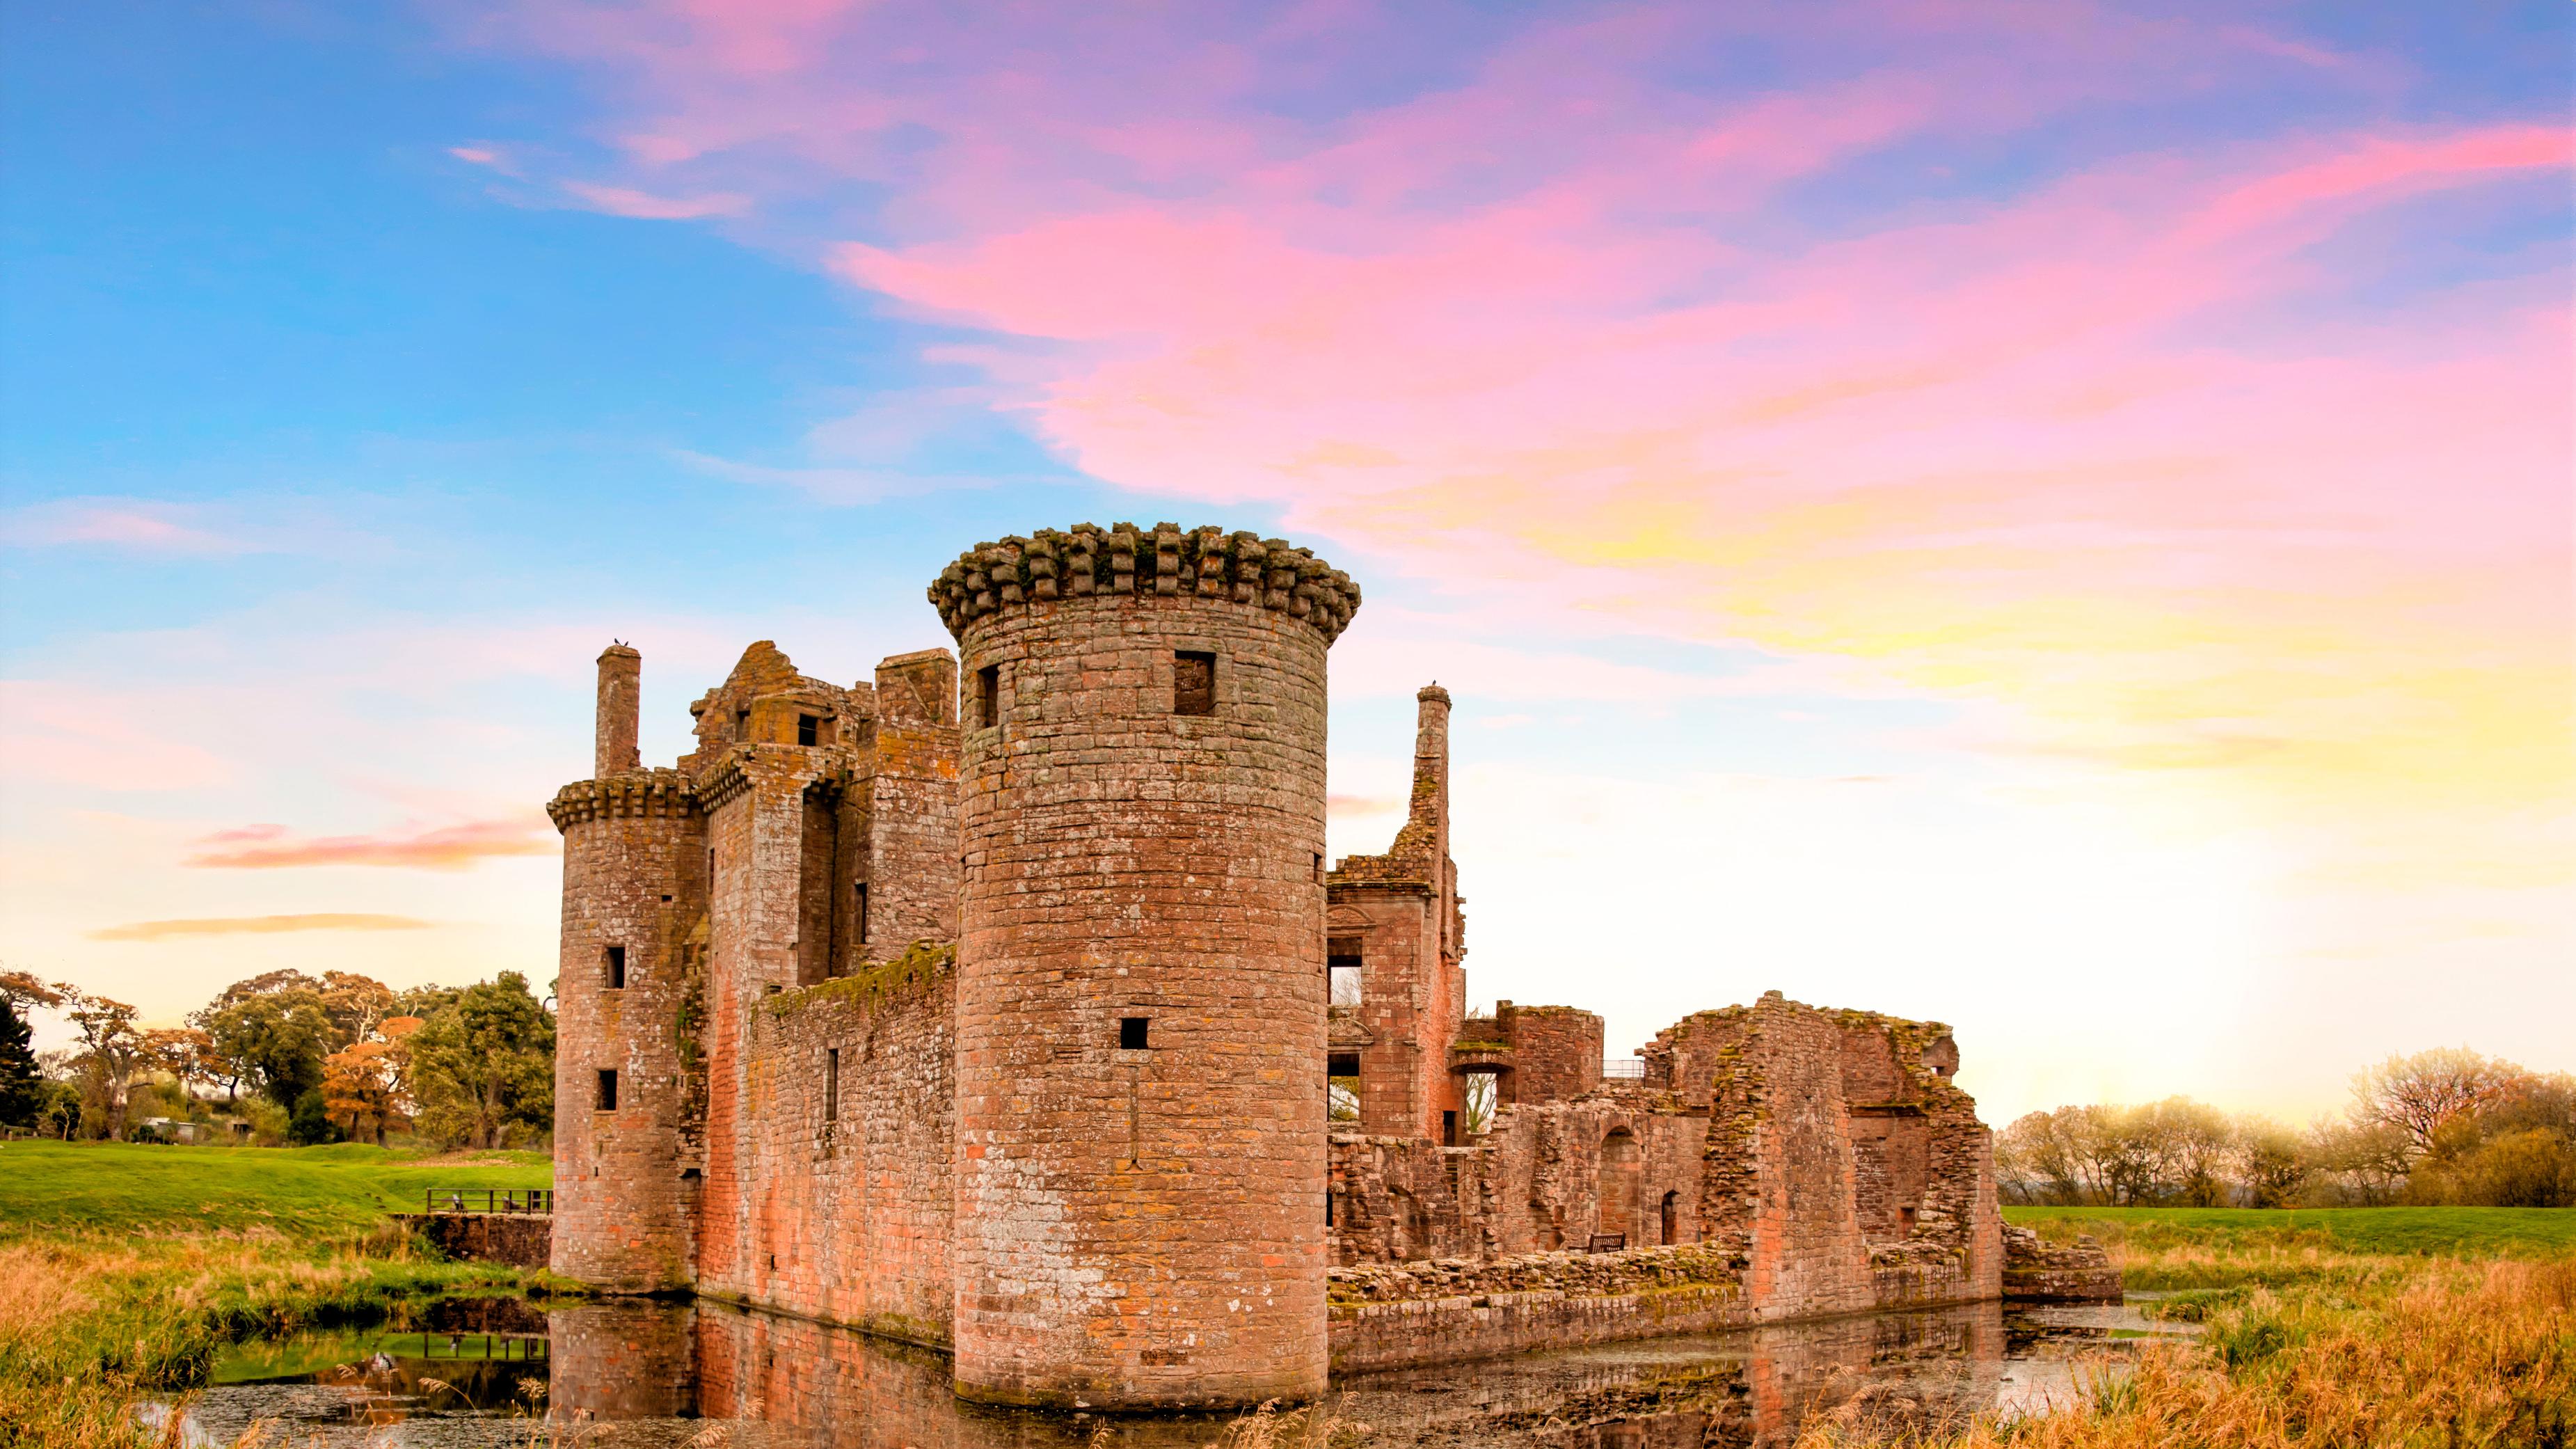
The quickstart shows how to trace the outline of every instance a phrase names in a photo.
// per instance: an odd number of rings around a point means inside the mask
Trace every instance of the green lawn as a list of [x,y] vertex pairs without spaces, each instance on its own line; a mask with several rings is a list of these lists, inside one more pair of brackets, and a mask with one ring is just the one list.
[[2576,1255],[2576,1209],[2455,1207],[2400,1207],[2278,1210],[2195,1208],[2007,1207],[2003,1209],[2007,1222],[2039,1229],[2045,1237],[2064,1238],[2081,1232],[2141,1249],[2205,1246],[2214,1248],[2313,1247],[2347,1253],[2401,1256],[2432,1255],[2466,1258],[2538,1258]]
[[38,1140],[0,1143],[0,1237],[36,1230],[151,1232],[272,1228],[291,1234],[337,1233],[380,1225],[389,1211],[418,1208],[426,1188],[518,1189],[551,1185],[551,1161],[537,1152],[493,1152],[444,1157],[410,1154],[356,1144],[290,1149],[59,1143]]

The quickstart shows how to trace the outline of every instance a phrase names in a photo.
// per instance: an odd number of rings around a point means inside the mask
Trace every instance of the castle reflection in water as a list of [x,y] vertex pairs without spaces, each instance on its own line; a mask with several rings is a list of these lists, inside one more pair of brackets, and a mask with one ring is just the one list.
[[[1788,1446],[1809,1414],[1825,1413],[1887,1427],[1953,1424],[2073,1382],[2063,1357],[2033,1357],[2030,1334],[2008,1331],[2001,1307],[1992,1305],[1813,1322],[1712,1337],[1654,1340],[1341,1380],[1320,1412],[1368,1428],[1367,1443],[1393,1445],[1521,1443],[1630,1449],[1716,1445]],[[792,1318],[701,1303],[614,1302],[549,1312],[551,1415],[607,1442],[657,1439],[646,1426],[682,1420],[742,1420],[730,1441],[829,1445],[857,1449],[1037,1449],[1091,1445],[1105,1422],[1109,1444],[1200,1447],[1218,1439],[1223,1422],[1202,1418],[1101,1418],[980,1410],[957,1401],[947,1356]]]

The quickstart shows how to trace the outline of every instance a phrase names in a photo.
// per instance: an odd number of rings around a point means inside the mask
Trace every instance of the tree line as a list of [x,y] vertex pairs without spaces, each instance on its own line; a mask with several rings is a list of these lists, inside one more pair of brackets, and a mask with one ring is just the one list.
[[1997,1177],[2004,1201],[2033,1204],[2237,1206],[2417,1205],[2576,1206],[2576,1075],[2539,1073],[2459,1047],[2394,1057],[2355,1076],[2348,1106],[2298,1129],[2258,1115],[2234,1115],[2182,1096],[2139,1106],[2071,1106],[2025,1115],[1996,1135]]
[[[550,1132],[553,1112],[554,1018],[516,971],[467,987],[423,987],[397,992],[364,974],[278,970],[235,983],[174,1028],[139,1028],[134,1006],[23,971],[0,971],[0,1124],[62,1138],[133,1140],[163,1135],[151,1121],[221,1123],[226,1134],[266,1142],[386,1141],[404,1133],[445,1148],[492,1148],[540,1141]],[[70,1027],[76,1040],[67,1050],[32,1052],[32,1020],[48,1012]]]

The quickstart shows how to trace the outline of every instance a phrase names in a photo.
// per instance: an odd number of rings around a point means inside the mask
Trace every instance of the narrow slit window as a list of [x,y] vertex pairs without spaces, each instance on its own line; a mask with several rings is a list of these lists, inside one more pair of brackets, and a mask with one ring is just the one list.
[[800,714],[798,718],[797,743],[801,746],[812,746],[818,744],[820,720],[817,716]]
[[861,881],[854,884],[855,938],[861,945],[870,942],[870,895],[868,882]]
[[736,736],[736,742],[747,741],[750,737],[750,712],[747,708],[738,710],[735,716]]
[[598,1069],[597,1074],[597,1111],[615,1111],[618,1107],[618,1072],[614,1069]]
[[840,1072],[840,1051],[836,1048],[826,1050],[823,1119],[828,1122],[837,1121]]
[[992,728],[998,724],[998,702],[1000,665],[987,665],[977,671],[976,707],[978,728]]
[[1205,716],[1215,713],[1215,654],[1204,651],[1177,651],[1174,662],[1174,714]]
[[1327,874],[1324,854],[1320,852],[1314,852],[1312,861],[1314,880],[1316,884],[1327,884],[1326,878]]
[[608,989],[622,989],[626,984],[626,949],[621,945],[609,945],[604,950],[604,980]]
[[1148,1037],[1149,1019],[1141,1017],[1121,1018],[1119,1044],[1121,1050],[1148,1050]]

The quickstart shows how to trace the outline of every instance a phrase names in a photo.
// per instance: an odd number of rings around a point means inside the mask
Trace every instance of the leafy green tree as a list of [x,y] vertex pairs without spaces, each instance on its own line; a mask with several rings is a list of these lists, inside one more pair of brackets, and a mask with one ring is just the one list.
[[270,1100],[290,1110],[306,1093],[318,1091],[323,1079],[323,1064],[337,1032],[318,993],[302,990],[247,995],[205,1017],[201,1025],[228,1074],[251,1083]]
[[296,1100],[289,1120],[288,1139],[297,1145],[319,1145],[341,1140],[342,1134],[336,1123],[331,1120],[323,1093],[317,1089],[307,1092]]
[[519,972],[502,972],[495,980],[462,989],[451,1001],[430,1012],[408,1042],[410,1086],[419,1103],[418,1120],[422,1131],[444,1143],[489,1148],[500,1146],[515,1127],[541,1133],[552,1126],[554,1023]]

